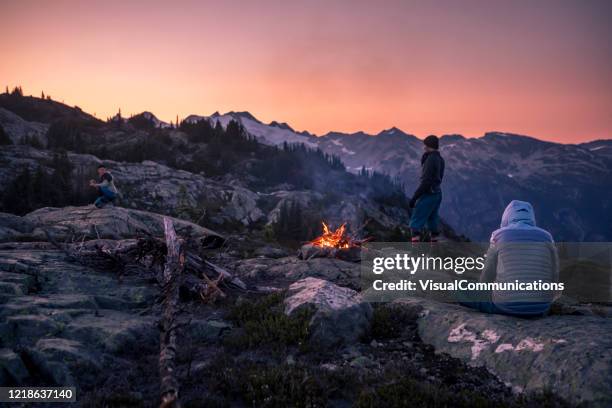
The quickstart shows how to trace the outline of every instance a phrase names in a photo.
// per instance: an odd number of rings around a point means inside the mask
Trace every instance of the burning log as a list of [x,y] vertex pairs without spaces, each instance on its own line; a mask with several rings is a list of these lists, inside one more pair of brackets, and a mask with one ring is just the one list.
[[164,295],[162,317],[160,327],[161,331],[160,346],[159,368],[161,381],[160,391],[161,397],[160,407],[176,407],[180,406],[178,398],[179,384],[176,375],[175,359],[176,355],[177,326],[175,323],[179,307],[179,290],[185,265],[185,254],[181,244],[176,235],[171,219],[164,217],[164,228],[166,239],[167,254],[163,272]]
[[309,242],[314,246],[325,248],[346,249],[350,247],[352,242],[351,238],[346,234],[346,224],[343,224],[338,228],[334,231],[330,230],[328,226],[325,222],[322,222],[323,230],[323,234]]
[[359,262],[361,257],[361,245],[369,240],[368,238],[360,240],[352,237],[346,232],[346,223],[334,230],[330,229],[327,224],[323,221],[323,234],[302,246],[298,251],[298,258],[305,260],[320,257],[337,258],[352,262]]

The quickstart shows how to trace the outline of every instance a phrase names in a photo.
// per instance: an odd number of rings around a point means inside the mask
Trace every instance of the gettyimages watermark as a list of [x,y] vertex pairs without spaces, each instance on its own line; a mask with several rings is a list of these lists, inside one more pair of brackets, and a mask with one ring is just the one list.
[[603,303],[612,301],[612,242],[582,243],[566,242],[556,243],[530,242],[522,243],[507,243],[492,245],[488,243],[395,243],[373,242],[364,245],[361,254],[361,290],[365,300],[372,302],[385,302],[404,297],[419,296],[450,302],[479,301],[490,301],[492,295],[517,301],[540,302],[550,302],[564,295],[581,302]]

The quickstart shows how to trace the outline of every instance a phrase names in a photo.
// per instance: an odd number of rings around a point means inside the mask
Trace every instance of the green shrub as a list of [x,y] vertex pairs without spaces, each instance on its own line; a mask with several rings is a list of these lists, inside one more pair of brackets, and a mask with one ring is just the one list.
[[375,308],[373,314],[371,321],[370,329],[364,340],[376,339],[380,340],[398,338],[402,336],[408,328],[416,330],[416,322],[417,318],[416,311],[399,306],[389,305],[382,305]]
[[237,325],[238,329],[226,338],[225,345],[232,348],[245,349],[261,346],[269,346],[275,349],[281,349],[293,345],[304,346],[309,334],[308,327],[311,315],[309,311],[298,312],[290,317],[285,314],[283,308],[284,293],[275,293],[256,300],[243,300],[232,307],[226,317]]
[[363,391],[356,402],[355,406],[359,408],[384,407],[407,407],[440,408],[444,407],[461,408],[499,407],[500,406],[486,399],[482,395],[467,391],[456,393],[444,387],[436,386],[432,384],[424,382],[420,382],[408,377],[404,377],[394,383],[382,385],[372,390]]

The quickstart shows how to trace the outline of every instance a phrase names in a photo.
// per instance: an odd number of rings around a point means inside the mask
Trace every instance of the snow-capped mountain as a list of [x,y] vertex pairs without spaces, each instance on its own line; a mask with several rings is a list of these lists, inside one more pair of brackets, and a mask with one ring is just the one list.
[[307,133],[302,134],[296,132],[285,123],[272,122],[269,124],[264,124],[248,112],[235,112],[231,111],[224,114],[220,114],[216,112],[209,116],[190,115],[184,119],[189,123],[195,123],[201,120],[210,120],[213,126],[219,121],[224,128],[231,120],[235,120],[241,123],[249,134],[257,138],[260,142],[271,145],[279,145],[286,142],[291,144],[296,143],[301,143],[313,148],[317,147],[317,139]]
[[[442,215],[455,230],[475,240],[487,240],[491,232],[498,227],[502,212],[507,203],[513,199],[529,200],[534,205],[539,225],[550,230],[557,241],[612,241],[612,140],[597,140],[583,144],[570,145],[547,142],[531,137],[499,132],[490,132],[481,137],[469,138],[459,135],[446,135],[441,138],[441,152],[447,164],[443,187]],[[232,120],[238,120],[250,134],[265,144],[301,143],[340,157],[349,171],[357,172],[363,167],[396,176],[404,183],[406,192],[410,195],[417,186],[423,149],[422,140],[395,127],[373,134],[358,132],[350,134],[334,132],[318,137],[305,132],[296,132],[289,124],[278,121],[265,124],[248,112],[232,112],[221,114],[217,112],[209,116],[191,115],[183,120],[190,122],[206,120],[226,126]],[[96,133],[102,122],[77,108],[53,101],[29,97],[22,99],[3,94],[0,99],[0,120],[6,133],[15,144],[27,143],[29,138],[44,146],[47,142],[46,136],[48,125],[60,121],[81,124],[83,131]],[[172,125],[160,120],[150,112],[143,112],[126,120],[119,115],[109,121],[120,120],[132,125],[116,132],[125,132],[133,128],[144,131]],[[183,139],[179,134],[171,136]]]
[[168,128],[172,125],[159,119],[152,113],[147,111],[146,111],[142,113],[142,116],[146,119],[152,122],[156,128]]
[[[465,233],[474,240],[487,240],[494,229],[499,227],[501,215],[507,203],[514,198],[533,202],[540,225],[552,231],[557,240],[574,241],[599,241],[612,239],[612,140],[601,140],[575,145],[571,145],[542,141],[532,137],[500,132],[490,132],[481,137],[467,138],[461,135],[446,135],[441,138],[441,153],[448,164],[443,187],[442,215],[457,230]],[[289,125],[277,122],[265,124],[246,112],[231,112],[221,115],[217,113],[205,118],[221,121],[224,126],[232,119],[239,120],[249,133],[265,143],[276,145],[284,143],[303,143],[340,157],[349,171],[358,171],[363,167],[399,177],[405,184],[406,191],[411,194],[418,182],[423,145],[420,139],[394,127],[376,134],[331,132],[319,137],[295,132]]]
[[608,140],[601,139],[590,142],[579,144],[590,151],[605,155],[612,157],[612,140],[608,139]]
[[[457,135],[442,136],[441,141],[441,153],[448,164],[443,187],[444,201],[441,214],[458,230],[465,232],[473,239],[485,241],[498,225],[505,205],[514,198],[533,202],[541,225],[553,232],[557,240],[599,240],[612,238],[612,157],[607,143],[595,146],[569,145],[541,141],[535,138],[492,131],[479,138],[467,138]],[[377,136],[328,134],[320,139],[320,146],[323,150],[340,156],[347,166],[354,169],[364,166],[400,177],[409,193],[415,190],[420,170],[420,158],[422,154],[422,141],[398,130],[380,132]]]
[[148,111],[145,111],[137,115],[131,116],[127,121],[132,123],[143,124],[147,126],[151,126],[155,128],[170,128],[172,125],[159,119],[152,113]]

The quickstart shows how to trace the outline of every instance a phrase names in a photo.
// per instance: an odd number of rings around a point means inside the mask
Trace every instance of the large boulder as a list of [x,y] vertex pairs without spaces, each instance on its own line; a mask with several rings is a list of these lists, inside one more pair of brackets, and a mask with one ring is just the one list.
[[242,224],[246,226],[250,225],[259,221],[264,217],[264,214],[258,206],[258,200],[259,198],[257,194],[243,187],[234,186],[233,190],[230,194],[230,198],[227,204],[222,206],[220,210],[222,215],[238,221]]
[[360,266],[354,263],[332,258],[316,258],[305,260],[301,260],[294,257],[279,258],[281,259],[261,258],[253,258],[236,261],[232,268],[239,277],[250,279],[268,279],[286,278],[294,281],[310,277],[319,278],[332,282],[341,286],[346,286],[357,290],[360,286]]
[[34,225],[22,217],[12,214],[4,213],[0,213],[0,242],[20,241],[34,230]]
[[304,310],[309,311],[312,315],[309,325],[310,329],[310,341],[314,346],[326,349],[330,349],[357,341],[362,334],[368,329],[372,311],[370,304],[363,301],[359,293],[349,288],[338,286],[325,280],[314,278],[305,278],[290,285],[288,295],[285,301],[285,313],[290,316]]
[[[43,208],[23,216],[25,222],[35,227],[30,234],[32,239],[47,240],[47,231],[53,238],[63,241],[71,239],[86,240],[105,238],[116,239],[134,238],[148,236],[163,236],[163,216],[159,214],[131,209],[110,206],[99,210],[93,206],[83,207]],[[211,230],[183,220],[172,218],[173,222],[178,234],[182,236],[201,240],[202,244],[213,246],[223,243],[223,237]]]
[[483,314],[457,305],[441,303],[429,300],[413,298],[395,301],[397,305],[414,309],[419,312],[418,327],[422,340],[434,346],[437,352],[444,352],[461,359],[473,366],[484,366],[518,392],[549,390],[573,403],[585,402],[594,406],[610,406],[612,402],[612,340],[612,319],[606,317],[558,315],[537,319],[523,319],[500,315]]

